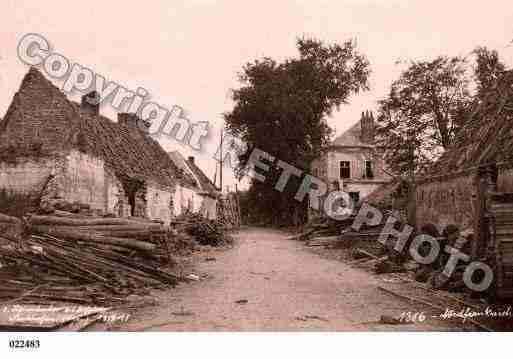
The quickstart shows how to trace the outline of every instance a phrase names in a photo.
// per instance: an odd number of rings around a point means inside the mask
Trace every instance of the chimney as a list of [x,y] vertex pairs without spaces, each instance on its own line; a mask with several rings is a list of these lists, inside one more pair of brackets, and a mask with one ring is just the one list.
[[188,159],[189,162],[193,164],[195,163],[195,157],[193,156],[189,156]]
[[99,113],[99,106],[100,98],[99,94],[95,91],[94,91],[82,96],[81,105],[81,110],[90,113],[94,115],[98,115]]
[[375,126],[373,114],[371,111],[365,111],[367,112],[362,112],[362,116],[360,121],[361,123],[361,140],[362,142],[372,144],[374,141],[374,132]]
[[118,113],[118,123],[123,126],[130,129],[138,130],[142,132],[147,133],[149,127],[146,122],[142,121],[136,114],[132,113]]

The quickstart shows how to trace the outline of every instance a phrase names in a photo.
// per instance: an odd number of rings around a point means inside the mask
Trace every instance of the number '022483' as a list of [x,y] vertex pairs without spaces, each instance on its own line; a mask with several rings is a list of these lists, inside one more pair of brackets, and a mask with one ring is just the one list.
[[37,339],[32,339],[28,340],[9,340],[9,348],[14,349],[36,349],[40,347],[40,341]]

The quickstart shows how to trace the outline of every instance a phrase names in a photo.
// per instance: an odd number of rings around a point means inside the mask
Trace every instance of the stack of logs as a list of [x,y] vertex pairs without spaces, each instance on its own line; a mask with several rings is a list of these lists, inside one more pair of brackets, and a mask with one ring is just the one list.
[[1,237],[10,241],[7,245],[0,246],[0,301],[9,301],[37,303],[42,300],[100,305],[124,302],[127,296],[134,294],[147,294],[149,288],[161,288],[176,285],[180,278],[168,271],[173,263],[168,247],[176,233],[162,224],[138,218],[127,219],[88,217],[76,214],[56,211],[52,216],[29,216],[22,221],[16,218],[0,215],[0,224],[9,229],[10,233],[2,231]]
[[17,218],[4,215],[0,213],[0,239],[3,239],[5,241],[19,241],[23,232],[23,225],[21,220]]

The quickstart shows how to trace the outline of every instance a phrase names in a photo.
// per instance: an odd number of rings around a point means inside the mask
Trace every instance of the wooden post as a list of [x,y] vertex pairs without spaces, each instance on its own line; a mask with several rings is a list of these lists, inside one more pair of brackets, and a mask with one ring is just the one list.
[[496,186],[494,172],[496,170],[494,166],[488,166],[484,167],[480,167],[474,181],[475,194],[474,201],[474,219],[473,223],[474,235],[472,246],[472,259],[477,259],[483,257],[486,253],[486,249],[490,239],[489,226],[489,221],[486,215],[487,211],[487,203],[490,193],[494,191]]

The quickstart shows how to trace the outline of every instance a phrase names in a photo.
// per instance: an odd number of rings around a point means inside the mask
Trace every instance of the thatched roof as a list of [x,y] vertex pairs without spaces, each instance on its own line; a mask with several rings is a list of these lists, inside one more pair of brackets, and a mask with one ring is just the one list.
[[217,193],[219,190],[199,167],[195,163],[194,159],[185,159],[182,154],[178,151],[173,151],[168,153],[172,160],[178,167],[191,174],[191,176],[197,180],[199,186],[199,190],[206,193],[213,194]]
[[200,184],[200,185],[203,190],[212,194],[219,192],[219,190],[202,170],[197,166],[195,162],[190,160],[191,159],[187,159],[187,162],[189,166],[194,173],[197,179],[198,177]]
[[150,180],[164,186],[173,186],[177,181],[194,185],[195,181],[176,166],[158,142],[153,139],[136,125],[137,118],[131,114],[120,114],[118,123],[92,111],[88,111],[80,105],[71,101],[36,69],[32,67],[25,77],[4,119],[0,125],[0,146],[30,146],[39,143],[43,148],[43,152],[57,152],[73,148],[100,158],[121,177],[146,181]]
[[436,175],[462,171],[491,163],[507,163],[513,161],[513,71],[507,71],[501,78],[495,87],[485,96],[485,100],[475,105],[474,111],[458,134],[452,147],[446,150],[430,171],[430,175]]
[[5,147],[9,146],[13,148],[22,147],[38,144],[43,146],[45,151],[51,151],[60,150],[70,146],[77,132],[79,124],[79,118],[73,105],[58,88],[54,86],[35,68],[31,68],[24,78],[18,91],[14,96],[11,104],[0,125],[0,146]]

